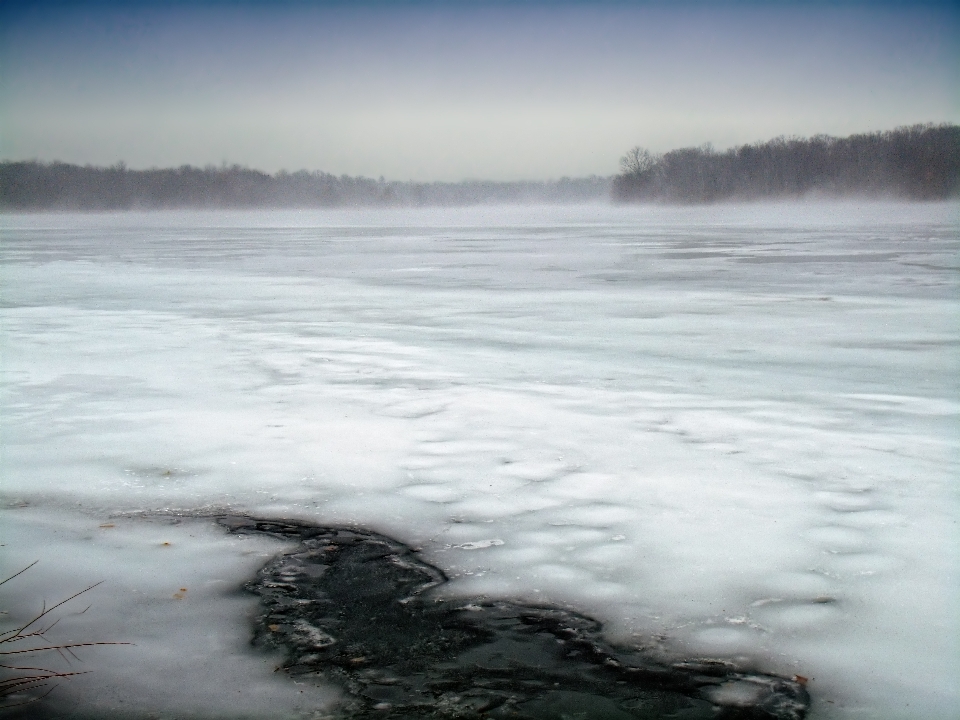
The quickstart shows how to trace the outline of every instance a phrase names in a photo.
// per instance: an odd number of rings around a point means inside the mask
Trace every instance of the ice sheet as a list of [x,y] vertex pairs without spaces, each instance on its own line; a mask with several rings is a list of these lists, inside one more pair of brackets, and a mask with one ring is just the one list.
[[[435,210],[7,216],[2,217],[3,525],[10,566],[40,558],[30,584],[9,583],[18,607],[106,578],[95,604],[165,628],[166,613],[126,592],[146,572],[222,580],[235,590],[270,550],[259,540],[243,551],[211,527],[183,533],[177,570],[150,548],[157,522],[121,517],[127,541],[84,552],[119,512],[223,510],[365,525],[422,548],[426,559],[454,576],[449,592],[571,604],[604,621],[613,640],[659,641],[670,652],[748,659],[769,671],[810,676],[815,718],[948,718],[956,710],[956,489],[959,429],[957,205],[809,204],[696,208],[494,208]],[[263,658],[214,641],[208,655],[232,656],[203,693],[150,693],[151,708],[240,707],[229,691],[263,670]],[[128,650],[100,649],[87,661],[100,683],[126,683],[111,668],[136,665],[149,676],[153,659],[199,643],[165,629],[133,664]],[[235,639],[246,632],[244,604],[207,594],[192,610]],[[270,678],[270,693],[291,693],[276,712],[296,714],[301,688]],[[70,681],[55,692],[83,700],[86,684]],[[117,640],[108,619],[84,627]]]

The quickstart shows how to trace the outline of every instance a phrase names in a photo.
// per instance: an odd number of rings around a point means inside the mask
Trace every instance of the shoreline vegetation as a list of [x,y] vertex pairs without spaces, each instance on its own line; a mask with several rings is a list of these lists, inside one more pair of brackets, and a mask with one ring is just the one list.
[[0,210],[19,212],[202,209],[462,206],[517,203],[582,203],[587,202],[697,204],[737,201],[864,197],[925,201],[960,198],[960,126],[926,124],[840,138],[820,135],[805,139],[781,137],[718,152],[708,145],[655,154],[636,146],[620,159],[621,174],[608,177],[565,178],[547,181],[487,181],[435,182],[393,181],[307,171],[268,173],[236,165],[133,170],[121,163],[108,167],[37,161],[0,161]]
[[563,178],[553,181],[476,181],[423,183],[333,175],[318,171],[279,172],[274,175],[237,165],[199,168],[187,165],[173,169],[130,170],[121,163],[110,167],[81,166],[59,163],[0,162],[0,210],[15,211],[212,209],[461,206],[516,203],[543,203],[556,204],[606,201],[610,196],[612,177]]
[[[51,686],[52,681],[84,674],[89,671],[58,670],[48,667],[46,661],[42,667],[37,665],[38,656],[45,657],[57,654],[62,661],[79,660],[75,651],[81,648],[109,645],[129,645],[124,642],[82,642],[58,643],[50,641],[45,635],[63,619],[52,614],[101,584],[97,582],[47,608],[45,601],[41,610],[31,616],[27,621],[0,631],[0,715],[7,716],[8,711],[37,703],[43,700],[56,686]],[[26,567],[0,581],[0,586],[16,578],[32,568],[39,561],[35,561]],[[6,616],[6,611],[0,611],[0,615]],[[76,614],[85,613],[88,607]]]
[[613,180],[612,193],[614,202],[660,202],[680,204],[701,204],[737,200],[786,199],[808,197],[871,197],[910,200],[944,200],[960,196],[960,126],[927,124],[838,138],[820,135],[805,139],[779,137],[767,142],[744,145],[719,152],[708,145],[681,149],[658,155],[639,147],[632,148],[620,161],[621,173]]

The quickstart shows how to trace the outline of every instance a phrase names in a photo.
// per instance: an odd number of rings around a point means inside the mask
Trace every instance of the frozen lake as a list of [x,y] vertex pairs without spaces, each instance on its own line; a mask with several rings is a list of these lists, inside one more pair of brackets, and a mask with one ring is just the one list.
[[611,641],[659,644],[666,654],[737,659],[771,672],[809,677],[814,719],[953,719],[958,709],[957,489],[960,436],[960,216],[957,205],[839,203],[686,208],[581,207],[2,216],[2,226],[2,568],[7,575],[38,559],[37,566],[4,587],[3,604],[17,618],[97,581],[84,615],[64,617],[54,638],[134,642],[79,652],[85,674],[61,683],[49,700],[80,713],[297,718],[336,694],[274,673],[276,659],[250,649],[249,618],[257,601],[237,590],[282,544],[264,537],[231,537],[211,522],[155,514],[231,511],[368,527],[411,544],[452,577],[447,593],[562,604],[602,619]]

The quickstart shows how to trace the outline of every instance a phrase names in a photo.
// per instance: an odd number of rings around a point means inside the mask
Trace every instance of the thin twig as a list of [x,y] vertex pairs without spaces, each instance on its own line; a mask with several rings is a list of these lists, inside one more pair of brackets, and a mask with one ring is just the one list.
[[36,648],[28,649],[4,651],[0,651],[0,656],[39,652],[49,650],[58,650],[79,647],[97,646],[106,645],[133,645],[133,643],[123,642],[87,642],[83,643],[74,643],[55,646],[45,646]]
[[[80,658],[73,652],[74,648],[108,645],[130,645],[124,642],[91,642],[55,644],[44,635],[54,628],[62,618],[50,618],[45,625],[44,620],[54,611],[101,584],[96,583],[49,607],[44,599],[41,611],[25,624],[0,633],[0,646],[10,643],[19,643],[18,649],[0,650],[0,657],[54,651],[69,665],[71,658],[79,662]],[[51,680],[83,674],[88,671],[60,672],[46,668],[15,665],[0,663],[0,670],[8,671],[15,676],[0,680],[0,711],[36,702],[47,696],[57,686],[54,685],[41,694],[16,702],[10,702],[16,696],[45,687]],[[35,561],[18,572],[0,581],[1,585],[25,572],[38,563]],[[76,614],[84,613],[89,609],[89,605]],[[35,645],[34,647],[22,647],[23,643]]]
[[[80,591],[47,609],[44,602],[44,608],[40,613],[27,623],[14,631],[9,631],[14,634],[12,637],[0,639],[0,642],[8,642],[20,637],[25,630],[36,623],[48,614],[79,596],[102,584],[102,580]],[[50,626],[45,630],[48,630],[60,620],[58,619]],[[39,632],[46,632],[44,630]]]
[[0,585],[1,585],[16,577],[25,572],[31,568],[39,562],[39,560],[37,560],[32,563],[16,573],[8,577],[1,581],[0,580]]

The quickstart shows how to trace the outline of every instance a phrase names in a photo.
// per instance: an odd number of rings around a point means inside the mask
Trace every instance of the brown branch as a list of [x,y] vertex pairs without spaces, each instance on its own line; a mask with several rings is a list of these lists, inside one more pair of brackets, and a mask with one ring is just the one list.
[[12,655],[28,653],[33,653],[51,650],[60,650],[79,647],[83,647],[107,645],[133,645],[133,643],[123,642],[86,642],[84,643],[74,643],[51,646],[44,646],[36,648],[18,650],[0,651],[0,656]]
[[40,634],[47,631],[59,622],[59,618],[51,625],[45,629],[27,635],[23,635],[24,631],[58,608],[64,605],[79,596],[102,584],[102,580],[84,589],[48,608],[44,605],[44,609],[29,622],[15,630],[9,631],[6,633],[10,637],[0,637],[0,643],[10,642],[23,637],[28,637],[36,634]]

